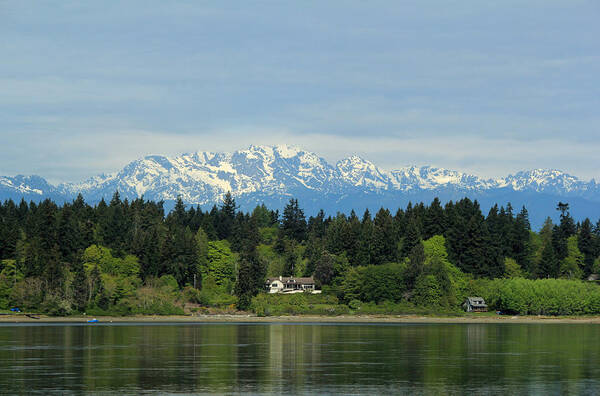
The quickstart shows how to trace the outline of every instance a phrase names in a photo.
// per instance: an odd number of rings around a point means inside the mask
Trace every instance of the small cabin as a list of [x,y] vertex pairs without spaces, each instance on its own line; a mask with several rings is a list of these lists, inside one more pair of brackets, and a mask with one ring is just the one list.
[[267,292],[272,293],[287,293],[285,294],[304,292],[309,292],[315,294],[321,291],[315,289],[315,283],[313,277],[302,277],[298,278],[292,277],[280,277],[276,278],[267,278],[265,286]]
[[462,305],[462,306],[466,312],[486,312],[488,311],[488,307],[483,298],[481,297],[467,297],[465,301]]

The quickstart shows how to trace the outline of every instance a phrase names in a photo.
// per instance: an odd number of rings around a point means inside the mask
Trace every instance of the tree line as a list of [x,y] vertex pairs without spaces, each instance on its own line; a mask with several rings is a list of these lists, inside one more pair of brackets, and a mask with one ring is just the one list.
[[0,205],[0,308],[16,304],[61,312],[122,306],[130,310],[154,309],[179,291],[185,290],[188,299],[200,300],[210,298],[197,292],[204,289],[230,302],[233,295],[239,308],[248,308],[254,296],[263,289],[266,276],[314,276],[320,286],[346,300],[376,301],[405,298],[420,304],[447,299],[459,273],[474,279],[515,277],[584,279],[599,271],[600,222],[574,222],[567,203],[559,203],[560,221],[556,225],[548,218],[539,232],[532,231],[525,206],[515,213],[511,205],[493,207],[484,215],[478,203],[467,198],[443,204],[436,198],[429,204],[411,204],[393,213],[382,207],[373,216],[368,209],[359,216],[353,211],[349,214],[326,215],[323,211],[307,218],[297,200],[292,198],[281,213],[260,205],[248,214],[239,210],[231,194],[226,194],[222,202],[208,210],[185,205],[180,197],[173,210],[166,214],[162,203],[139,199],[123,201],[117,191],[110,201],[89,205],[81,196],[61,206],[50,200],[34,203],[6,201]]

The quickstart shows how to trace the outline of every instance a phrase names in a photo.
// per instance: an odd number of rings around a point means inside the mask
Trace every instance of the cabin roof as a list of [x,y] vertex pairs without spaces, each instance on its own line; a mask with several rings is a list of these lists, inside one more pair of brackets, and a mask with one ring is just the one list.
[[270,278],[267,278],[266,283],[271,283],[275,281],[280,281],[285,284],[313,284],[315,283],[313,277],[274,277]]
[[487,305],[482,297],[467,297],[467,302],[473,307],[479,307],[483,308],[488,306]]

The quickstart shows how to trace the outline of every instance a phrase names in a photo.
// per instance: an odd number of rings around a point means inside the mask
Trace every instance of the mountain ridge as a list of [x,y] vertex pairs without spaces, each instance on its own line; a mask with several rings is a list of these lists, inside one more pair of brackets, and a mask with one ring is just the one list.
[[514,203],[520,203],[525,196],[544,195],[549,201],[555,198],[583,200],[591,204],[600,202],[600,187],[593,178],[589,183],[557,169],[535,169],[517,172],[501,178],[487,179],[468,173],[428,166],[408,166],[392,170],[385,170],[355,154],[331,164],[317,154],[293,145],[251,146],[246,149],[225,153],[200,151],[173,156],[150,155],[134,160],[117,172],[93,176],[83,182],[52,185],[40,176],[0,176],[0,199],[22,198],[38,200],[48,197],[59,200],[70,200],[80,193],[91,203],[109,198],[117,189],[122,197],[131,199],[143,196],[148,199],[172,202],[179,196],[188,204],[208,206],[219,202],[229,190],[245,210],[262,201],[279,207],[292,196],[311,203],[309,211],[320,202],[327,208],[344,211],[355,202],[358,210],[361,206],[375,208],[386,202],[401,204],[409,199],[413,201],[439,195],[448,199],[470,198],[487,200],[515,196]]

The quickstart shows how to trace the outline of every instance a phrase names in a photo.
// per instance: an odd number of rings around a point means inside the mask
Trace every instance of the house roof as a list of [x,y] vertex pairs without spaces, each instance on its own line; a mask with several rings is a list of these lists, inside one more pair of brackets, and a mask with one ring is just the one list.
[[471,306],[475,307],[479,307],[483,308],[488,306],[487,305],[482,297],[467,297],[467,301]]
[[315,283],[313,277],[274,277],[270,278],[267,278],[266,283],[270,283],[274,281],[280,281],[285,284],[313,284]]

